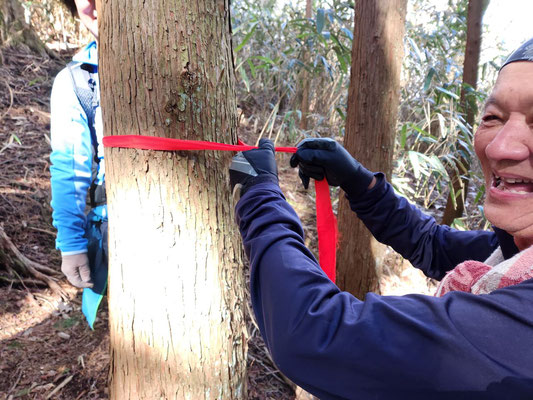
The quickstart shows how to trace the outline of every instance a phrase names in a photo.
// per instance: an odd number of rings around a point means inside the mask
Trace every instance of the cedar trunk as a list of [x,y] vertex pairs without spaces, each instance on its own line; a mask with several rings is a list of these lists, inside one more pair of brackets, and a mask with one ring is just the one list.
[[[475,90],[477,86],[480,52],[481,48],[482,30],[482,19],[489,2],[488,0],[470,0],[468,4],[466,48],[463,66],[463,85],[460,100],[461,109],[464,114],[468,126],[473,127],[477,113],[476,98],[467,90],[468,86]],[[451,178],[451,183],[454,190],[449,193],[444,215],[443,213],[442,224],[448,225],[452,224],[455,218],[460,218],[464,211],[465,201],[468,191],[468,179],[461,176],[467,175],[470,168],[470,160],[464,157],[460,157],[460,161],[453,171]],[[468,154],[468,149],[459,149],[464,154]],[[451,197],[455,195],[455,199]]]
[[[399,99],[401,65],[403,54],[403,42],[406,7],[406,0],[395,0],[383,1],[364,0],[356,1],[354,38],[352,52],[352,66],[344,144],[347,150],[366,167],[373,171],[382,171],[390,178],[394,145],[395,129]],[[341,289],[348,291],[361,299],[368,291],[379,291],[376,267],[380,262],[384,248],[376,242],[361,221],[352,212],[346,199],[342,196],[339,208],[339,222],[340,244],[337,265],[337,283]]]
[[[246,335],[244,321],[244,282],[241,244],[233,219],[233,209],[228,182],[227,170],[232,154],[215,152],[169,152],[108,148],[105,153],[109,220],[109,313],[111,345],[110,399],[240,399],[245,397]],[[100,35],[99,51],[103,117],[105,135],[138,134],[163,137],[236,143],[236,104],[230,27],[229,0],[163,0],[152,2],[137,0],[101,0],[99,5]]]

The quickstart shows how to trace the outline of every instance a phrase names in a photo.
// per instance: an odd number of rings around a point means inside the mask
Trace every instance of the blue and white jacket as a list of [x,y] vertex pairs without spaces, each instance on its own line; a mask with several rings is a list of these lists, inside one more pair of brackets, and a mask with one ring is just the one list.
[[[50,173],[51,171],[52,209],[53,224],[57,231],[56,247],[65,255],[82,253],[87,251],[87,240],[84,236],[87,223],[86,212],[86,202],[88,189],[91,183],[93,151],[88,119],[76,95],[72,79],[68,68],[64,68],[56,77],[53,85],[51,97],[51,142],[52,148]],[[73,61],[97,66],[97,51],[96,42],[92,42],[80,52],[73,57]],[[95,127],[97,142],[101,143],[103,135],[103,128],[99,101],[95,113]],[[103,182],[105,170],[103,159],[103,146],[98,146],[98,156],[100,160],[97,178],[97,182]],[[97,211],[103,219],[107,219],[107,213],[106,206],[100,206]],[[99,100],[99,84],[96,78],[96,95]]]

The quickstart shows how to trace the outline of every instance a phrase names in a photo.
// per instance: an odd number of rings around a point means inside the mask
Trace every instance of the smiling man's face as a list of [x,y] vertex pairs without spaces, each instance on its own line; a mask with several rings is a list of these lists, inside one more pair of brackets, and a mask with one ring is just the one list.
[[88,30],[98,39],[98,25],[96,7],[96,0],[75,0],[76,7],[81,21]]
[[513,235],[519,248],[523,249],[533,244],[533,62],[521,61],[508,64],[501,71],[491,95],[487,101],[480,125],[475,136],[475,150],[481,162],[486,185],[485,215],[491,223]]

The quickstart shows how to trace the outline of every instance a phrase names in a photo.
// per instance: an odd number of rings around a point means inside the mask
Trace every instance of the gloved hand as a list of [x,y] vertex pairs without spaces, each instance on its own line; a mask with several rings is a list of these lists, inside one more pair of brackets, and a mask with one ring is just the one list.
[[242,196],[252,185],[262,182],[269,181],[278,184],[277,165],[275,159],[275,154],[274,145],[272,141],[268,139],[261,139],[259,142],[259,148],[246,151],[240,152],[233,157],[230,167],[230,183],[233,191],[238,190]]
[[365,168],[355,159],[342,146],[332,139],[328,138],[309,138],[299,142],[297,152],[291,157],[290,162],[291,167],[299,167],[299,175],[305,188],[308,188],[310,178],[317,180],[327,179],[328,184],[332,186],[339,186],[351,197],[355,197],[361,194],[367,190],[374,177],[373,173]]
[[62,261],[61,270],[72,285],[81,288],[88,288],[93,287],[93,283],[91,279],[88,255],[87,253],[80,253],[78,254],[62,256]]

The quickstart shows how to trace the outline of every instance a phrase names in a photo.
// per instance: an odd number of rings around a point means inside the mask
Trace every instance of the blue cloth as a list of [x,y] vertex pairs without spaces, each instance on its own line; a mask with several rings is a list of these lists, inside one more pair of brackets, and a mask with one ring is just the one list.
[[[278,367],[292,380],[306,390],[322,399],[533,399],[533,312],[533,279],[483,296],[453,291],[441,298],[421,295],[383,296],[369,293],[363,302],[336,287],[321,270],[316,260],[304,244],[303,230],[297,215],[285,200],[279,187],[271,183],[261,183],[250,188],[237,204],[236,215],[251,269],[250,284],[253,309],[262,335]],[[430,239],[420,238],[431,249],[419,249],[414,237],[419,233],[409,231],[403,251],[413,255],[416,264],[428,259],[432,266],[423,269],[439,276],[457,256],[441,252],[449,245],[432,243],[441,240],[454,240],[454,231],[446,230]],[[436,230],[425,216],[410,213],[411,207],[403,207],[399,214],[405,213],[403,227],[407,229],[413,224],[429,228],[425,233],[434,234]],[[496,244],[494,236],[479,231],[482,243],[489,244],[488,248],[476,241],[474,232],[469,238],[471,246],[482,254],[469,253],[480,258]],[[401,250],[400,235],[389,236],[396,240],[395,246]],[[401,221],[400,215],[394,215],[395,223]],[[430,255],[432,247],[437,253]]]
[[[93,151],[90,131],[87,118],[76,96],[69,70],[65,67],[57,76],[54,81],[51,97],[51,142],[52,148],[50,173],[51,171],[52,209],[53,224],[57,230],[56,246],[64,255],[81,253],[87,251],[87,240],[85,233],[87,227],[86,210],[87,191],[91,183],[92,161]],[[96,65],[96,44],[94,41],[73,58],[77,61]],[[95,127],[98,143],[102,141],[103,133],[100,107],[98,106],[95,113]],[[103,180],[105,169],[103,159],[103,146],[98,146],[98,155],[101,159],[98,172],[98,181]],[[102,209],[102,218],[107,218],[106,210]]]
[[[52,219],[57,231],[56,247],[61,251],[62,255],[88,253],[94,288],[85,289],[82,298],[82,310],[92,328],[98,307],[105,292],[107,280],[107,205],[99,206],[91,210],[87,208],[87,193],[92,181],[93,145],[87,117],[76,95],[70,73],[66,67],[55,77],[51,97],[51,138],[52,152],[50,157],[51,161]],[[96,42],[92,42],[72,58],[77,62],[97,66],[97,53]],[[103,184],[105,177],[104,151],[103,146],[98,146],[97,156],[100,160],[96,176],[96,183]],[[95,110],[94,127],[98,144],[102,142],[103,130],[99,101]],[[99,99],[99,83],[96,75],[96,98]]]

